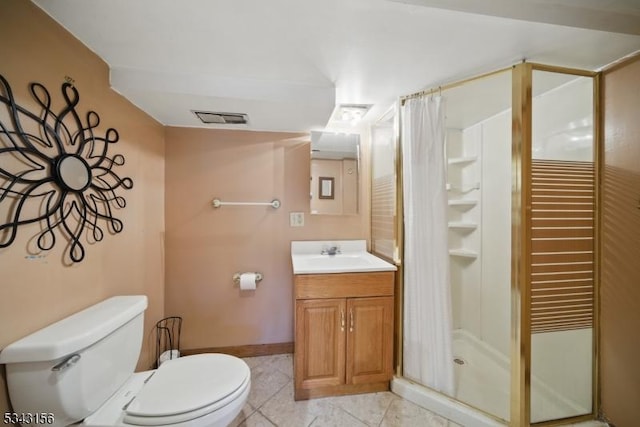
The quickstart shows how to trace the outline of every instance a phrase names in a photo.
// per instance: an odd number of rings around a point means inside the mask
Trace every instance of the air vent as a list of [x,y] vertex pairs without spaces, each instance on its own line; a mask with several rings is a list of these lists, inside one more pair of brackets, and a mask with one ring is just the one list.
[[218,112],[196,111],[192,111],[203,123],[208,124],[223,124],[221,125],[230,124],[228,125],[247,124],[248,122],[248,115],[243,113],[228,113]]

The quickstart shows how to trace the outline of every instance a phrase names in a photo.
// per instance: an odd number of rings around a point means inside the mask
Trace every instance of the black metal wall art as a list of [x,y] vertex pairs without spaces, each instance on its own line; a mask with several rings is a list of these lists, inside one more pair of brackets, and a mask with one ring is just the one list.
[[[0,109],[0,248],[8,247],[14,242],[19,227],[27,224],[40,223],[40,229],[31,241],[42,251],[52,250],[56,242],[56,234],[61,235],[69,242],[64,255],[73,262],[82,261],[85,255],[85,244],[99,242],[104,238],[103,223],[107,223],[107,230],[113,234],[123,231],[123,222],[114,217],[114,210],[126,207],[126,200],[116,193],[120,190],[133,188],[131,178],[119,178],[114,169],[125,164],[122,154],[108,155],[109,147],[119,141],[119,135],[115,128],[108,128],[102,137],[97,135],[100,119],[96,111],[88,111],[83,120],[78,112],[79,92],[69,81],[62,84],[61,91],[64,105],[57,114],[53,109],[51,95],[41,83],[33,83],[28,87],[36,105],[37,113],[17,104],[8,81],[0,74],[0,106],[6,107],[6,113]],[[86,239],[82,239],[86,228]]]

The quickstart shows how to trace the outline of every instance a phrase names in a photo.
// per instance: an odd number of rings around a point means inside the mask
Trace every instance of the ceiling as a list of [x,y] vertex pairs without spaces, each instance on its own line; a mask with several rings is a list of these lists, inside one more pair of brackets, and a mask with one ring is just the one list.
[[[378,119],[399,96],[507,66],[522,60],[594,70],[640,49],[640,3],[636,0],[377,0],[181,0],[32,0],[110,65],[112,87],[164,125],[278,131],[304,131],[351,126],[331,119],[336,104],[373,104],[364,118],[367,123]],[[201,124],[193,110],[248,114],[248,125]]]

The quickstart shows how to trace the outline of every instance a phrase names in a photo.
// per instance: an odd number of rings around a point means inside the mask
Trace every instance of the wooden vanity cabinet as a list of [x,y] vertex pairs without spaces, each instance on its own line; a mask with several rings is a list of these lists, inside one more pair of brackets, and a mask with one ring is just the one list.
[[294,279],[295,315],[294,395],[296,400],[333,395],[350,394],[388,390],[393,371],[393,342],[394,272],[389,272],[296,275]]

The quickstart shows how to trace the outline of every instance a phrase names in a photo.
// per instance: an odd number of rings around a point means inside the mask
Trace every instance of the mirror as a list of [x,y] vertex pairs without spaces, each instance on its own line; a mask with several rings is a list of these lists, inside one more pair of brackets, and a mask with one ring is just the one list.
[[91,180],[91,175],[90,168],[84,159],[74,155],[64,155],[57,163],[57,173],[59,184],[66,189],[72,191],[81,191],[87,188]]
[[358,134],[350,134],[321,131],[311,131],[311,155],[310,210],[311,214],[349,215],[358,213],[359,207],[359,166],[360,138]]

